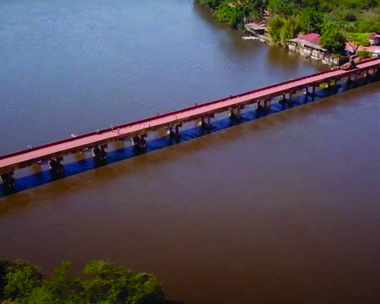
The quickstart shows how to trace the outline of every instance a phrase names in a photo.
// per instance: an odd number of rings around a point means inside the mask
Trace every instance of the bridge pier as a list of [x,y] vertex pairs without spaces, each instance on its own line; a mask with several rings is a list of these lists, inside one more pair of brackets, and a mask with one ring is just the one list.
[[373,79],[375,77],[373,77],[375,73],[374,73],[373,69],[371,73],[370,74],[370,69],[369,69],[365,71],[365,84],[366,84],[370,83]]
[[313,85],[312,87],[311,85],[312,91],[311,93],[309,90],[310,87],[308,85],[305,89],[305,99],[307,100],[308,97],[311,97],[313,102],[315,99],[316,94],[315,93],[315,85]]
[[[283,92],[282,97],[279,101],[280,104],[284,106],[286,104],[288,104],[288,106],[292,106],[294,104],[293,97],[294,92],[290,92],[288,93],[284,93]],[[286,94],[289,94],[289,98],[286,98]]]
[[133,137],[131,140],[132,140],[132,144],[134,148],[140,149],[142,150],[146,148],[146,143],[145,136],[146,138],[147,134],[141,134],[143,135]]
[[293,97],[294,92],[289,92],[289,97],[286,101],[286,103],[290,106],[292,106],[294,104]]
[[269,110],[268,103],[269,103],[271,99],[269,98],[264,100],[259,100],[257,103],[257,111],[268,112]]
[[[167,130],[167,134],[169,135],[170,139],[178,139],[180,138],[180,134],[179,130],[181,126],[182,128],[182,123],[181,123],[177,125],[176,124],[173,128],[173,126],[168,127]],[[174,128],[174,131],[173,129]]]
[[174,135],[173,126],[170,126],[166,128],[167,132],[167,134],[170,138],[174,137]]
[[287,103],[287,101],[286,94],[282,94],[282,96],[280,100],[279,99],[279,104],[285,105],[283,104]]
[[269,111],[270,107],[271,98],[268,98],[264,100],[264,107],[265,111]]
[[330,82],[326,82],[328,83],[322,83],[322,85],[324,84],[327,86],[323,87],[322,88],[322,90],[328,93],[326,94],[329,95],[330,95]]
[[374,69],[375,80],[376,79],[380,79],[380,68],[376,68],[378,69]]
[[316,92],[316,87],[314,84],[312,87],[312,94],[311,92],[312,96],[311,94],[312,100],[313,101],[314,101],[316,96],[315,90]]
[[174,138],[179,139],[180,137],[180,133],[179,131],[181,126],[182,128],[182,123],[181,123],[177,125],[176,124],[174,134]]
[[339,89],[339,85],[337,83],[338,80],[333,80],[328,83],[328,89],[327,87],[328,93],[328,94],[333,93],[331,94],[336,94]]
[[5,173],[1,174],[1,179],[3,187],[3,189],[8,190],[13,189],[15,186],[15,178],[13,177],[14,173],[14,171],[12,171]]
[[93,156],[95,160],[99,161],[103,161],[106,160],[107,156],[107,152],[104,150],[109,147],[108,146],[107,144],[103,144],[105,145],[101,145],[100,148],[98,147],[93,148],[92,152],[92,156]]
[[[354,87],[356,86],[357,76],[355,73],[350,74],[348,75],[348,79],[346,83],[348,87],[350,86]],[[352,78],[351,76],[353,76],[353,80]]]
[[235,120],[237,121],[241,119],[241,108],[239,107],[235,108],[231,108],[229,114],[229,116],[231,120]]
[[51,173],[54,175],[58,175],[63,174],[63,164],[62,166],[61,162],[63,159],[63,157],[58,157],[55,159],[50,159],[50,161],[48,163],[51,170]]
[[202,117],[201,120],[200,125],[202,129],[211,129],[212,127],[211,119],[214,118],[214,114],[212,114],[205,117]]
[[368,72],[368,82],[370,82],[374,81],[376,77],[374,76],[376,76],[375,73],[376,75],[375,69],[369,69]]

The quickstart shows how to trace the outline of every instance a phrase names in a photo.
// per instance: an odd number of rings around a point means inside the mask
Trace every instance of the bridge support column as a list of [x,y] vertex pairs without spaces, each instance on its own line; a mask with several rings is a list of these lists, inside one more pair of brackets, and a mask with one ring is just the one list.
[[212,113],[211,115],[204,117],[201,118],[201,128],[204,129],[211,129],[212,127],[211,119],[215,116]]
[[357,81],[356,77],[357,78],[355,73],[350,74],[348,75],[347,86],[351,86],[355,87],[356,85],[356,79]]
[[61,162],[63,159],[63,157],[59,157],[55,159],[50,159],[50,161],[48,163],[52,174],[57,175],[63,174],[63,164],[62,166]]
[[266,99],[264,100],[259,100],[257,103],[257,111],[267,112],[269,111],[268,104],[270,101],[270,99]]
[[369,69],[368,72],[368,78],[369,82],[373,81],[375,78],[375,69]]
[[7,190],[12,189],[14,188],[15,184],[15,178],[13,177],[14,173],[14,171],[12,171],[5,173],[1,174],[1,179],[3,187],[3,189]]
[[287,103],[286,93],[285,95],[284,93],[279,101],[279,104],[285,105],[283,104]]
[[374,75],[375,79],[380,79],[380,68],[375,68],[374,71]]
[[291,92],[289,93],[289,97],[286,102],[286,103],[290,106],[294,104],[293,97],[293,92]]
[[93,156],[95,160],[99,161],[103,161],[106,160],[107,156],[107,152],[104,150],[109,146],[106,144],[102,145],[99,147],[101,148],[97,147],[93,148],[92,153]]
[[269,111],[270,107],[271,98],[267,98],[269,99],[265,99],[264,102],[264,109],[265,111]]
[[327,87],[328,93],[329,94],[336,94],[339,88],[338,83],[337,85],[337,80],[333,80],[328,83],[328,89]]
[[182,128],[182,123],[180,124],[173,126],[175,127],[171,126],[167,128],[167,134],[169,135],[170,139],[178,139],[180,138],[180,134],[179,130],[181,126]]
[[174,138],[179,139],[181,135],[180,134],[179,129],[180,131],[180,127],[182,127],[182,123],[175,126],[174,134]]
[[[288,92],[290,93],[285,93],[283,94],[281,100],[280,98],[279,103],[283,105],[288,104],[289,106],[293,105],[294,101],[293,103],[293,92]],[[289,98],[286,98],[286,94],[289,94]]]
[[172,138],[174,134],[173,127],[174,126],[170,126],[166,128],[167,130],[167,135],[171,138]]
[[316,88],[316,87],[314,84],[312,87],[312,101],[316,100],[315,99],[316,93],[315,94]]
[[310,87],[308,85],[305,89],[305,100],[307,101],[309,96],[310,98],[311,96],[312,100],[314,100],[315,94],[315,86],[313,86],[315,85],[311,86],[312,90],[312,92],[309,91]]
[[230,119],[233,120],[240,120],[241,118],[241,108],[239,107],[237,108],[231,108],[229,114]]
[[141,134],[143,135],[133,137],[132,140],[132,144],[134,148],[141,149],[145,149],[146,147],[146,142],[145,137],[148,135],[146,134]]
[[367,70],[363,73],[365,73],[365,84],[367,84],[368,83],[370,79],[369,70]]

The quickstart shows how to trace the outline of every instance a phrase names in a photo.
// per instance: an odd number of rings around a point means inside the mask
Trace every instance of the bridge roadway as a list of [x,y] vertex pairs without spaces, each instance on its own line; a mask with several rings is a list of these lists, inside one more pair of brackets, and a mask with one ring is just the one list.
[[0,173],[4,182],[8,175],[13,175],[13,170],[26,167],[40,161],[48,161],[54,159],[60,161],[61,157],[67,155],[83,151],[84,149],[100,147],[103,154],[107,143],[117,140],[123,140],[127,138],[135,138],[135,142],[140,140],[144,141],[144,135],[149,131],[153,131],[162,128],[178,128],[183,123],[202,118],[212,117],[214,114],[237,109],[249,104],[262,102],[271,98],[295,93],[297,90],[308,89],[313,86],[313,93],[316,86],[334,80],[338,80],[356,74],[356,75],[371,72],[378,72],[380,68],[380,57],[362,62],[357,65],[357,69],[351,70],[330,70],[265,87],[241,94],[190,107],[176,111],[134,122],[109,128],[67,139],[20,151],[6,155],[0,156]]

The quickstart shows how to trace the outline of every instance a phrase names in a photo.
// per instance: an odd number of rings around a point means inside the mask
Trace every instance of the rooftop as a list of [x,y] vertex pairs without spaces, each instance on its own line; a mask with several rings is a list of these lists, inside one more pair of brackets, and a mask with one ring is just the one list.
[[298,43],[311,48],[319,50],[325,52],[328,50],[324,48],[319,45],[320,39],[320,35],[316,33],[308,33],[310,34],[300,35],[295,39],[291,39],[290,41]]
[[297,39],[306,41],[314,44],[319,45],[320,41],[320,35],[316,33],[308,33],[310,34],[300,35],[297,38]]

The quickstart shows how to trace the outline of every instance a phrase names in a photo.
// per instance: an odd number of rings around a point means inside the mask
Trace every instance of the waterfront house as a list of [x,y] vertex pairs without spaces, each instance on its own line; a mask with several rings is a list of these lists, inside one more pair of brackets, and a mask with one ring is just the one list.
[[288,48],[293,51],[299,52],[302,56],[318,60],[323,60],[328,53],[327,49],[320,46],[320,35],[316,33],[308,33],[310,34],[300,35],[297,38],[289,40],[288,44]]

